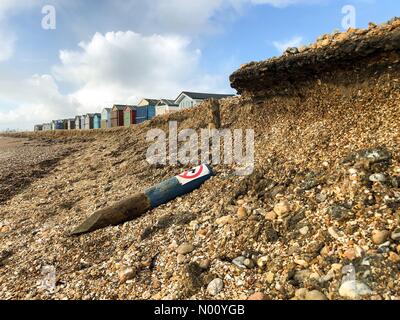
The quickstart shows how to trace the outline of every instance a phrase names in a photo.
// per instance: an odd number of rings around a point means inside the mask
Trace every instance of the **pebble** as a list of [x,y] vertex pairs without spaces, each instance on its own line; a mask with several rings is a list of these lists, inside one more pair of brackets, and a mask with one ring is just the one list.
[[313,291],[308,291],[305,295],[305,300],[328,300],[326,296],[321,292],[317,290],[311,290]]
[[124,283],[129,280],[133,279],[136,275],[136,270],[130,267],[126,267],[128,268],[124,268],[119,271],[118,274],[120,282],[120,283]]
[[257,292],[249,296],[247,300],[254,301],[259,301],[268,300],[266,295],[265,294],[260,292]]
[[400,261],[400,256],[397,254],[393,252],[390,252],[389,255],[389,260],[393,262],[394,263],[399,263]]
[[251,269],[255,267],[255,264],[253,260],[248,258],[244,260],[243,264],[249,269]]
[[178,254],[177,259],[177,263],[179,264],[183,264],[186,260],[185,255],[181,254]]
[[352,261],[356,259],[357,255],[355,250],[353,249],[349,249],[344,252],[344,256],[349,260]]
[[243,256],[239,256],[241,257],[238,257],[232,260],[232,263],[238,267],[240,268],[244,268],[245,269],[246,267],[244,263],[244,261],[247,259]]
[[372,240],[374,244],[379,245],[384,244],[382,243],[386,242],[390,235],[389,231],[385,230],[374,230],[372,233]]
[[320,193],[316,195],[316,200],[321,203],[326,201],[327,197],[327,195],[322,193]]
[[396,230],[392,232],[391,237],[392,240],[395,241],[399,241],[400,239],[400,230],[398,227]]
[[266,256],[262,257],[257,260],[257,264],[260,268],[264,268],[267,264],[269,259],[267,258],[269,257]]
[[204,270],[210,269],[209,268],[211,263],[210,260],[206,259],[202,259],[204,260],[199,261],[199,267]]
[[304,227],[299,230],[300,234],[305,236],[306,235],[307,235],[309,231],[309,227],[307,226]]
[[232,216],[229,215],[216,219],[216,224],[219,225],[233,224],[234,220],[233,220]]
[[277,214],[273,211],[271,211],[265,214],[265,219],[269,221],[273,221],[277,218]]
[[297,299],[304,300],[308,291],[306,288],[300,288],[295,291],[295,296]]
[[369,178],[369,180],[372,182],[385,182],[386,180],[386,176],[384,174],[380,173],[378,173],[371,175]]
[[288,202],[289,201],[282,201],[280,202],[274,206],[274,212],[280,217],[284,216],[286,214],[290,211],[290,206]]
[[362,282],[355,280],[351,280],[343,283],[340,288],[339,291],[340,296],[345,298],[354,299],[360,298],[362,296],[370,295],[373,293],[371,290],[367,285]]
[[192,244],[186,243],[182,243],[176,250],[176,252],[181,255],[184,255],[190,253],[194,250],[194,246]]
[[248,216],[247,211],[244,207],[240,207],[238,210],[237,215],[240,220],[245,220],[247,217]]
[[274,273],[270,271],[270,273],[269,271],[266,275],[266,281],[270,284],[274,283],[273,282],[275,277]]
[[223,290],[224,286],[223,280],[216,278],[209,283],[207,287],[207,291],[210,295],[215,296],[217,295]]

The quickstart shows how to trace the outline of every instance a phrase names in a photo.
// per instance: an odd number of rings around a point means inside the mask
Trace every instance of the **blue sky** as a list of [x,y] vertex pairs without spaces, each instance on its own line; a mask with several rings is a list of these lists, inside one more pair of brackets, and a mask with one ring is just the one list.
[[[150,1],[134,0],[0,0],[0,131],[8,128],[31,129],[33,124],[100,110],[115,103],[134,103],[142,97],[161,98],[174,98],[183,90],[219,92],[234,92],[229,85],[228,76],[243,63],[260,60],[279,55],[285,47],[311,43],[320,35],[332,32],[336,29],[343,31],[342,21],[346,14],[342,14],[342,7],[352,5],[355,11],[356,27],[366,28],[370,21],[381,23],[400,15],[400,1],[396,0],[224,0],[154,0]],[[41,9],[46,5],[53,5],[56,15],[56,30],[43,30],[41,23],[44,16]]]

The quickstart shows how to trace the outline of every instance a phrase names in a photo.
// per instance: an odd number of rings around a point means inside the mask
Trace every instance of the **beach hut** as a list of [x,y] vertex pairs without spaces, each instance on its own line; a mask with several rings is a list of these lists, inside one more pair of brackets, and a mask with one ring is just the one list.
[[136,119],[135,123],[138,124],[142,123],[148,120],[148,106],[143,106],[139,107],[139,105],[136,110]]
[[136,107],[134,106],[126,106],[124,110],[124,126],[126,126],[128,127],[136,123]]
[[76,116],[75,119],[75,129],[78,130],[82,129],[81,116]]
[[156,107],[160,100],[156,99],[151,99],[145,98],[140,101],[138,105],[140,107],[147,107],[146,112],[146,119],[140,122],[140,123],[146,120],[150,120],[156,116]]
[[81,129],[84,130],[85,128],[85,115],[83,115],[79,118],[81,118]]
[[93,128],[96,129],[100,129],[101,127],[101,113],[95,113],[93,117]]
[[105,108],[102,110],[101,121],[101,128],[105,129],[106,128],[111,128],[111,108]]
[[111,111],[111,127],[116,127],[123,126],[124,124],[124,110],[126,106],[122,105],[114,105]]
[[170,99],[161,99],[157,105],[156,108],[156,116],[161,115],[172,113],[179,111],[179,105],[175,104],[175,101]]
[[84,128],[85,130],[89,130],[94,128],[94,114],[89,113],[84,116]]
[[51,131],[52,129],[52,124],[50,123],[46,123],[44,124],[43,125],[43,129],[41,130],[46,131]]
[[75,130],[76,126],[75,128],[75,119],[68,119],[67,122],[67,130]]
[[51,124],[51,130],[55,131],[56,130],[64,130],[64,124],[63,120],[53,120]]

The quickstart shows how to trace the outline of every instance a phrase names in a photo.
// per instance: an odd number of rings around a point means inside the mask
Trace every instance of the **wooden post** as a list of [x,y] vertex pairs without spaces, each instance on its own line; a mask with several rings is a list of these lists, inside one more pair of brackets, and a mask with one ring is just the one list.
[[211,105],[212,118],[212,122],[214,125],[215,129],[220,129],[221,127],[221,120],[220,107],[220,103],[219,101],[215,99],[211,99],[210,101]]

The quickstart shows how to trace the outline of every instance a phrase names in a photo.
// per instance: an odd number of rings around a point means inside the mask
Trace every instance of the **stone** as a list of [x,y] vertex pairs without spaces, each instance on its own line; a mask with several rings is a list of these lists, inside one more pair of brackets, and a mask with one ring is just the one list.
[[244,265],[244,261],[247,259],[243,256],[239,256],[241,257],[238,257],[232,260],[232,263],[238,267],[241,268],[245,269],[247,267]]
[[321,292],[317,290],[311,290],[313,291],[308,291],[305,295],[305,300],[328,300],[326,296]]
[[393,252],[390,252],[389,254],[389,258],[388,258],[391,262],[396,263],[396,264],[400,262],[400,256],[397,254]]
[[244,207],[240,207],[237,212],[237,215],[240,220],[245,220],[247,217],[248,216],[247,211]]
[[344,298],[353,299],[357,299],[363,296],[374,294],[371,290],[367,285],[362,282],[355,280],[351,280],[345,282],[340,286],[339,291],[340,296]]
[[288,202],[289,201],[282,201],[275,205],[275,206],[273,210],[279,217],[281,217],[287,214],[290,210],[290,206]]
[[185,255],[181,254],[178,254],[177,259],[177,263],[179,264],[183,264],[186,260],[186,259]]
[[269,260],[267,256],[263,256],[265,257],[261,257],[257,260],[257,264],[260,268],[264,268],[267,265],[268,261]]
[[268,300],[266,295],[265,294],[260,292],[257,292],[249,296],[247,300],[252,301],[259,301]]
[[277,218],[277,214],[273,211],[271,211],[265,214],[265,219],[269,221],[273,221]]
[[306,226],[304,227],[299,230],[300,234],[304,236],[308,234],[309,230],[309,228],[310,227]]
[[210,260],[206,259],[202,259],[204,260],[200,260],[199,263],[199,267],[204,270],[208,270],[210,266],[211,263]]
[[217,295],[223,290],[224,286],[223,280],[216,278],[209,283],[207,287],[207,291],[210,295],[215,296]]
[[400,241],[400,228],[398,228],[392,232],[391,237],[392,240],[398,242],[396,241]]
[[382,183],[386,181],[386,176],[384,174],[380,173],[378,173],[371,175],[369,178],[369,180],[372,182],[380,182]]
[[346,250],[344,253],[344,257],[351,261],[355,260],[357,256],[356,252],[355,250],[351,248],[351,249]]
[[275,277],[274,273],[270,271],[270,273],[269,271],[266,275],[266,281],[270,284],[274,283],[273,282]]
[[233,224],[234,220],[233,220],[232,216],[228,215],[217,219],[216,220],[216,224],[218,225],[222,225]]
[[348,220],[352,218],[353,216],[352,212],[347,208],[341,205],[335,204],[336,205],[332,205],[329,209],[329,212],[332,218],[340,222],[343,222]]
[[120,283],[124,283],[129,280],[133,279],[136,275],[136,271],[135,269],[130,267],[128,267],[121,269],[118,273],[119,278],[120,282]]
[[188,243],[184,243],[180,245],[176,250],[177,253],[183,255],[190,253],[194,250],[194,246],[192,244]]
[[251,269],[255,267],[255,264],[253,260],[248,258],[244,260],[243,264],[249,269]]
[[380,245],[386,242],[390,235],[389,231],[385,230],[374,230],[372,233],[372,240],[374,244],[379,245]]
[[320,203],[325,202],[327,198],[327,195],[322,193],[320,193],[316,195],[316,200]]
[[293,55],[299,53],[299,51],[297,47],[289,47],[291,48],[287,48],[285,52],[285,53]]
[[300,288],[295,291],[295,297],[300,300],[304,300],[308,291],[306,288]]

